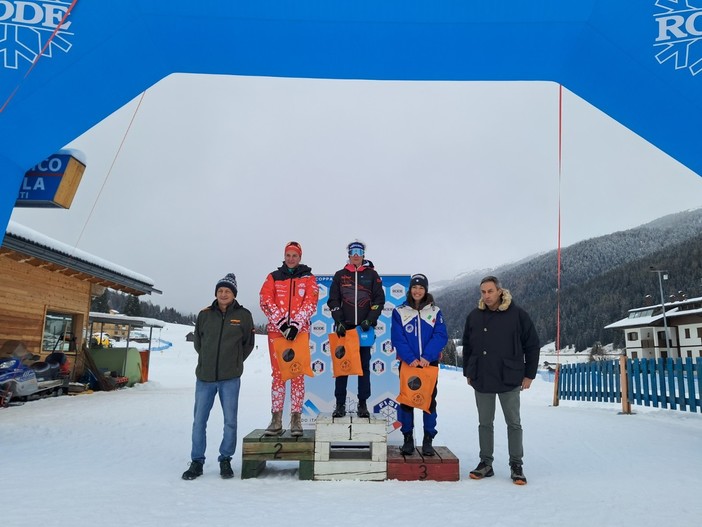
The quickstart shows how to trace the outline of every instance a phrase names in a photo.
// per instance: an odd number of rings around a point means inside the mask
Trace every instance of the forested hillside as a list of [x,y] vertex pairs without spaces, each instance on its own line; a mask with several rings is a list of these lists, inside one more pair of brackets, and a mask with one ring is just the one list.
[[103,294],[93,299],[91,305],[91,311],[108,313],[111,309],[128,316],[138,316],[152,318],[167,322],[187,325],[194,323],[197,315],[191,314],[183,314],[170,307],[161,308],[161,306],[153,304],[149,301],[140,300],[137,297],[108,289],[106,289]]
[[[654,303],[660,303],[658,275],[650,271],[651,267],[669,270],[669,280],[663,282],[665,296],[684,294],[688,297],[702,296],[702,208],[667,216],[636,228],[584,241],[562,249],[561,264],[560,316],[561,324],[561,348],[574,344],[578,351],[592,346],[596,341],[623,346],[622,331],[603,330],[604,326],[626,316],[628,309],[645,305],[647,295],[651,296]],[[451,335],[460,338],[467,312],[478,304],[480,279],[487,274],[499,276],[503,286],[511,291],[516,302],[528,310],[538,330],[542,343],[555,341],[557,305],[557,254],[555,250],[521,262],[465,275],[433,294],[444,312]]]

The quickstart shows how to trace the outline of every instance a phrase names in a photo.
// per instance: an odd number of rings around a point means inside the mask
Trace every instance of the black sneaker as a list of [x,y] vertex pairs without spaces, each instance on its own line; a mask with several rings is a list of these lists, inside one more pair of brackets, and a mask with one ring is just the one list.
[[203,463],[196,461],[192,461],[188,470],[185,471],[182,475],[182,479],[187,480],[192,480],[202,475],[203,473]]
[[514,483],[518,485],[527,485],[527,480],[523,473],[522,464],[512,463],[510,464],[511,474],[511,478]]
[[339,404],[337,403],[335,408],[333,412],[332,413],[332,417],[337,418],[344,417],[346,414],[345,404]]
[[220,468],[220,476],[224,479],[229,479],[234,477],[234,473],[231,467],[231,458],[227,458],[219,462]]
[[366,401],[359,401],[357,408],[357,413],[358,417],[365,418],[369,418],[370,416],[369,410],[368,410],[367,406]]
[[493,477],[494,473],[492,466],[485,463],[485,462],[481,461],[475,469],[469,473],[469,478],[476,480],[482,479],[486,477]]

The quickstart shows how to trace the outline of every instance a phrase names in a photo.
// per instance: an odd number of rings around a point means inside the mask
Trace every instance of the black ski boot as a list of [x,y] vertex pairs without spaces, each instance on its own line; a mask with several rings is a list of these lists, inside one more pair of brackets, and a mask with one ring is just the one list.
[[332,413],[332,417],[337,418],[343,417],[346,415],[346,411],[345,404],[341,403],[337,403],[335,408],[333,412]]

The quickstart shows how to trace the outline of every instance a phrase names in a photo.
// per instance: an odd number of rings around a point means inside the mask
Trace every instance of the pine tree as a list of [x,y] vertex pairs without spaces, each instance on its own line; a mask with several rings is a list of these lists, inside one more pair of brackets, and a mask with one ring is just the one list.
[[456,347],[455,343],[453,339],[449,339],[446,345],[442,351],[440,363],[449,365],[454,366],[458,366],[458,359]]
[[589,358],[589,362],[592,362],[601,360],[605,360],[606,357],[604,348],[599,341],[594,343],[594,344],[590,350]]
[[141,316],[141,306],[139,301],[137,297],[133,295],[129,295],[124,307],[124,314],[128,316],[137,316],[137,317]]
[[109,313],[110,309],[108,298],[108,289],[105,289],[102,295],[94,298],[91,302],[91,311],[95,312],[104,313]]

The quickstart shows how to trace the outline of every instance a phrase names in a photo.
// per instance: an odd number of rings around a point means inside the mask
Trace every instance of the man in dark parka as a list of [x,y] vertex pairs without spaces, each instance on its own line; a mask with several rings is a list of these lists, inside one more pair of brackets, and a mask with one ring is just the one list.
[[463,337],[463,372],[469,385],[474,388],[479,421],[480,463],[470,474],[471,479],[480,479],[494,475],[493,465],[495,399],[498,398],[507,424],[509,457],[511,477],[515,484],[527,484],[522,469],[523,448],[520,412],[520,394],[522,390],[529,389],[537,371],[540,345],[534,326],[528,314],[513,302],[510,292],[501,288],[499,281],[495,276],[487,276],[480,283],[481,297],[477,306],[467,317]]

